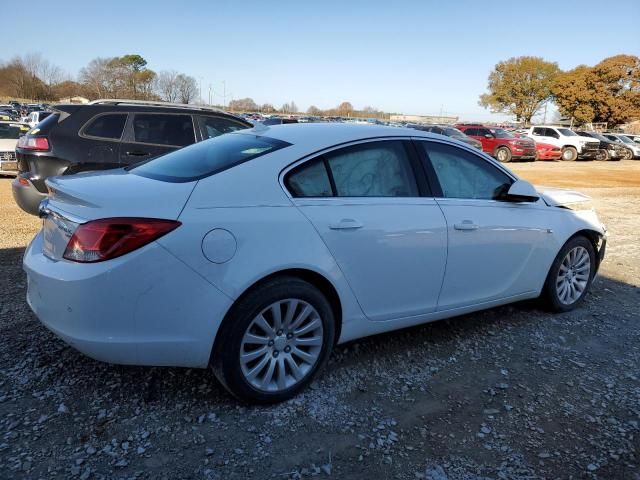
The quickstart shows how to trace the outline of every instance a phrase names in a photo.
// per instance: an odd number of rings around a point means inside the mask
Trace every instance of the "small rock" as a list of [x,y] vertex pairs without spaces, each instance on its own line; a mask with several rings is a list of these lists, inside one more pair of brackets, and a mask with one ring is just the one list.
[[64,403],[61,403],[57,409],[58,413],[68,413],[68,409]]
[[598,466],[594,464],[590,463],[592,464],[587,465],[587,470],[588,470],[592,472],[598,469]]
[[128,466],[129,462],[125,459],[120,459],[119,461],[115,463],[115,467],[120,468],[122,468]]
[[325,464],[320,467],[320,470],[327,475],[330,476],[332,471],[332,465],[330,464]]
[[483,426],[480,430],[484,435],[491,433],[491,428],[486,426]]

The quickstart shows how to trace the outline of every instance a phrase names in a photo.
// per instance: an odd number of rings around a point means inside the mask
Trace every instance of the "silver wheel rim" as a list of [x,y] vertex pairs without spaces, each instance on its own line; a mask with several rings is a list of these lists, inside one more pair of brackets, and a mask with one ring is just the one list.
[[578,301],[585,291],[589,280],[591,264],[589,253],[584,247],[579,246],[572,249],[567,253],[560,266],[556,282],[556,288],[558,297],[561,303],[565,305],[570,305]]
[[572,150],[567,148],[562,152],[563,158],[565,161],[569,161],[573,159],[574,155]]
[[316,364],[321,353],[323,341],[323,328],[321,319],[315,308],[305,301],[298,299],[284,299],[271,304],[253,319],[242,338],[240,353],[240,363],[242,372],[246,381],[257,390],[268,392],[278,392],[293,386],[302,380]]
[[500,149],[498,152],[498,160],[502,162],[504,162],[505,161],[507,157],[507,153],[504,149]]

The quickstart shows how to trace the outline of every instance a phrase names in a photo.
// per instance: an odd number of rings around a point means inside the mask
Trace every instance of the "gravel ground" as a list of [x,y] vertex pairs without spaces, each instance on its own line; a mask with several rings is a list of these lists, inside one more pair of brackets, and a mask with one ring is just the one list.
[[574,187],[589,194],[611,233],[605,265],[581,309],[563,315],[549,315],[530,303],[518,304],[366,339],[338,347],[324,375],[305,392],[291,401],[271,407],[249,408],[230,398],[206,370],[124,367],[95,362],[65,345],[40,325],[25,303],[25,279],[19,263],[26,244],[38,228],[38,220],[20,212],[11,199],[9,180],[0,179],[0,479],[90,479],[114,478],[169,479],[317,478],[468,480],[493,479],[588,478],[640,480],[640,162],[513,164],[514,170],[537,184]]

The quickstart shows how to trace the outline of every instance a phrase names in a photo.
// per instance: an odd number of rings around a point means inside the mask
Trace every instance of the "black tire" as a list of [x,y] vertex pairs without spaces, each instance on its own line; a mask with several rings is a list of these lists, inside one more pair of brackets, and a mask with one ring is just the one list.
[[621,158],[624,160],[632,160],[633,158],[633,151],[629,149],[625,149],[623,156]]
[[578,156],[577,149],[574,147],[568,146],[562,148],[562,155],[561,160],[566,161],[573,161],[577,160]]
[[[317,288],[305,281],[295,277],[284,276],[275,278],[259,285],[247,293],[234,305],[221,326],[217,336],[210,363],[214,373],[225,388],[238,399],[251,404],[267,404],[281,402],[293,397],[308,385],[317,373],[325,367],[335,342],[335,316],[328,300]],[[303,378],[289,388],[275,392],[268,392],[257,389],[248,382],[242,372],[240,357],[243,337],[254,318],[273,303],[284,299],[300,299],[314,307],[319,315],[323,329],[323,336],[321,350],[315,365],[307,372]]]
[[595,160],[600,161],[606,161],[610,160],[610,156],[608,150],[604,149],[599,149],[595,157]]
[[512,154],[511,150],[507,147],[499,147],[498,149],[497,147],[495,154],[495,158],[502,163],[506,163],[510,162],[512,158]]
[[[581,235],[577,235],[568,240],[558,253],[548,273],[541,295],[541,299],[546,307],[550,310],[556,312],[566,312],[572,310],[582,303],[591,286],[596,270],[596,255],[594,247],[589,239]],[[577,247],[582,247],[587,250],[589,255],[590,267],[589,277],[586,286],[578,299],[572,303],[568,304],[564,303],[560,300],[556,286],[556,281],[558,277],[561,264],[569,252]]]

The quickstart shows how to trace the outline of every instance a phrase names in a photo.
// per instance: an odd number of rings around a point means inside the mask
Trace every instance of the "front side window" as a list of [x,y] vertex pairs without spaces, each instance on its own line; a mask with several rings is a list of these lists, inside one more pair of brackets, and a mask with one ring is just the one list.
[[242,129],[250,128],[240,123],[226,118],[210,116],[201,116],[200,120],[203,127],[203,133],[206,138],[213,138],[225,133],[230,133]]
[[478,129],[476,128],[468,128],[463,131],[466,135],[471,136],[478,136]]
[[198,180],[233,167],[242,163],[273,152],[291,144],[280,140],[260,136],[237,133],[219,136],[164,155],[142,164],[138,164],[131,167],[131,172],[146,177],[169,182],[186,182]]
[[560,135],[559,134],[556,130],[549,128],[546,129],[546,136],[549,137],[557,139],[559,139]]
[[532,134],[538,136],[549,136],[545,134],[546,129],[538,127],[534,127],[532,131]]
[[480,157],[456,147],[437,143],[420,142],[426,153],[432,165],[441,188],[443,197],[450,198],[499,200],[507,191],[512,182],[511,178],[499,169]]
[[110,139],[120,139],[122,135],[128,114],[105,114],[97,117],[84,129],[83,134],[89,136]]
[[334,183],[337,197],[418,197],[419,193],[415,177],[403,141],[384,141],[356,145],[337,150],[324,155]]
[[480,136],[484,136],[488,135],[493,136],[489,129],[483,128],[479,128],[477,129],[479,137]]
[[195,139],[192,119],[190,115],[159,114],[136,114],[133,124],[134,136],[135,142],[142,143],[183,147],[194,143]]

